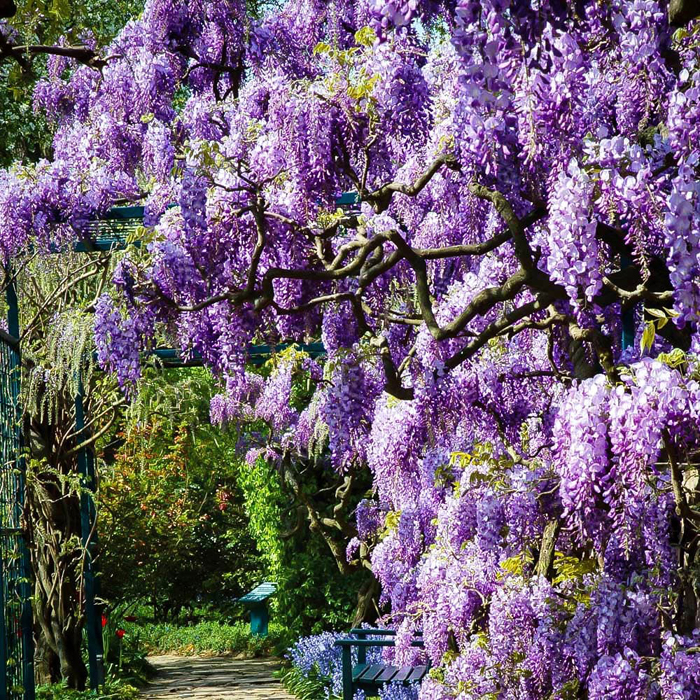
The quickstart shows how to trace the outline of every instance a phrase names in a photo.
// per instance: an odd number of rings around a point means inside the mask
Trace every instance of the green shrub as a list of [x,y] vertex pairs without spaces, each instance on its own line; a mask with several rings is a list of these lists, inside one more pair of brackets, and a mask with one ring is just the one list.
[[101,594],[112,607],[149,603],[158,620],[174,620],[198,606],[207,605],[222,609],[265,579],[261,559],[249,530],[243,494],[237,482],[236,434],[223,431],[209,422],[209,401],[216,387],[205,369],[159,370],[148,368],[140,396],[118,437],[119,449],[107,455],[101,467],[98,501],[98,528],[101,539],[100,570]]
[[108,681],[98,692],[88,691],[78,691],[69,689],[63,684],[56,684],[39,686],[36,691],[36,696],[37,700],[138,700],[140,695],[138,690],[134,687],[121,681]]
[[288,637],[286,629],[274,623],[270,624],[269,635],[264,638],[251,635],[249,625],[245,623],[238,623],[230,625],[206,621],[190,626],[180,626],[167,623],[144,624],[138,627],[142,647],[150,653],[200,654],[204,653],[219,654],[230,653],[251,656],[267,655],[283,647]]
[[[125,618],[128,608],[118,607],[102,615],[102,637],[103,657],[105,668],[105,676],[108,681],[118,681],[138,687],[144,686],[156,670],[147,662],[146,653],[140,640],[139,625],[130,624]],[[86,629],[84,629],[84,662],[88,663],[87,654],[88,642]],[[120,640],[117,630],[122,630],[123,634]]]
[[[292,644],[299,636],[318,633],[330,629],[342,629],[350,626],[356,608],[358,591],[371,575],[365,568],[347,574],[341,573],[326,543],[321,536],[304,526],[290,537],[289,531],[292,524],[285,521],[290,499],[285,491],[277,466],[259,458],[253,469],[245,463],[239,464],[237,482],[243,493],[250,529],[265,564],[266,578],[277,583],[276,595],[271,599],[272,616],[294,633],[287,643]],[[323,506],[317,494],[328,490],[328,486],[338,475],[320,468],[305,474],[305,490]],[[332,501],[326,507],[332,510]]]
[[305,674],[296,667],[292,666],[287,668],[282,669],[275,674],[281,681],[286,690],[300,700],[327,700],[327,683],[316,677],[313,673]]

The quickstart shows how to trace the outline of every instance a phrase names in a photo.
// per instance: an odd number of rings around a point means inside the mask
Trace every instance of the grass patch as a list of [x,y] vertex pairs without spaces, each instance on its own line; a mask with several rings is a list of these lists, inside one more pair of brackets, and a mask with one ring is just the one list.
[[268,636],[264,638],[251,635],[249,625],[245,623],[224,624],[212,621],[206,621],[188,626],[182,626],[169,623],[148,623],[137,626],[141,647],[150,654],[169,653],[184,655],[203,654],[233,654],[251,657],[268,655],[283,650],[288,634],[287,630],[281,626],[271,623]]

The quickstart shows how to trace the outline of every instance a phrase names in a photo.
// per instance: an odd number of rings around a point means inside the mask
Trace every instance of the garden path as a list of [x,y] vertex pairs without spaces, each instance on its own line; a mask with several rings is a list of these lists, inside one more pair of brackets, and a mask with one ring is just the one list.
[[294,700],[294,697],[286,692],[279,681],[271,675],[279,667],[279,663],[272,659],[255,659],[245,660],[228,657],[213,657],[161,655],[149,657],[149,661],[157,670],[156,678],[141,692],[144,700],[226,700]]

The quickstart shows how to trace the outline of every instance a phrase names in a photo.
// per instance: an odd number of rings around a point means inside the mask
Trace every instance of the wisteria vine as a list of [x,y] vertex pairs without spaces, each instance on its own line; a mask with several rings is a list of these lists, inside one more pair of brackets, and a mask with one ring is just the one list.
[[[146,208],[140,247],[127,249],[109,292],[95,305],[99,362],[116,373],[126,392],[139,387],[139,353],[162,336],[201,356],[222,383],[210,410],[214,422],[257,421],[266,425],[260,444],[245,446],[252,466],[261,457],[275,461],[302,499],[291,465],[324,462],[341,476],[336,513],[324,518],[305,500],[312,526],[325,533],[340,566],[370,566],[381,586],[379,610],[398,629],[396,660],[411,661],[411,636],[422,633],[433,669],[419,691],[421,699],[700,698],[700,493],[697,480],[700,451],[700,126],[700,24],[686,3],[649,0],[574,3],[514,0],[289,0],[254,17],[241,1],[148,0],[143,15],[126,26],[111,46],[52,58],[35,100],[55,125],[54,159],[34,165],[19,164],[0,174],[0,247],[5,263],[32,247],[54,250],[89,236],[88,223],[122,202]],[[293,351],[276,358],[269,373],[254,372],[245,362],[249,342],[303,342],[322,340],[328,356],[322,364]],[[327,638],[298,644],[294,656],[326,672],[332,645]],[[356,475],[370,470],[374,485],[350,522],[344,517]],[[300,405],[298,385],[309,393]]]

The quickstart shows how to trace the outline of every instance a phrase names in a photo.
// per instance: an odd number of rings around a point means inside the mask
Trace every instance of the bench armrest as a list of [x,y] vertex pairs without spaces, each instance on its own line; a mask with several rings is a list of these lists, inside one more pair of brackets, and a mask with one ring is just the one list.
[[[391,647],[395,646],[395,641],[392,639],[380,639],[376,640],[362,639],[355,639],[346,638],[336,640],[335,645],[343,647],[362,647],[366,648],[371,647]],[[424,643],[422,639],[415,639],[411,641],[411,646],[423,647]]]
[[[380,636],[393,637],[397,635],[397,631],[389,629],[361,628],[354,628],[349,631],[349,634],[357,637],[363,639],[369,636],[382,637]],[[423,638],[422,632],[418,631],[415,635],[414,638],[421,641]]]
[[[374,636],[397,636],[397,630],[378,628],[354,628],[349,631],[349,635],[355,635],[361,638],[371,635]],[[421,631],[417,631],[414,636],[417,638],[422,639],[423,636]]]
[[361,637],[369,635],[382,636],[394,636],[397,634],[396,630],[385,629],[365,628],[354,628],[349,631],[349,635],[356,635]]

